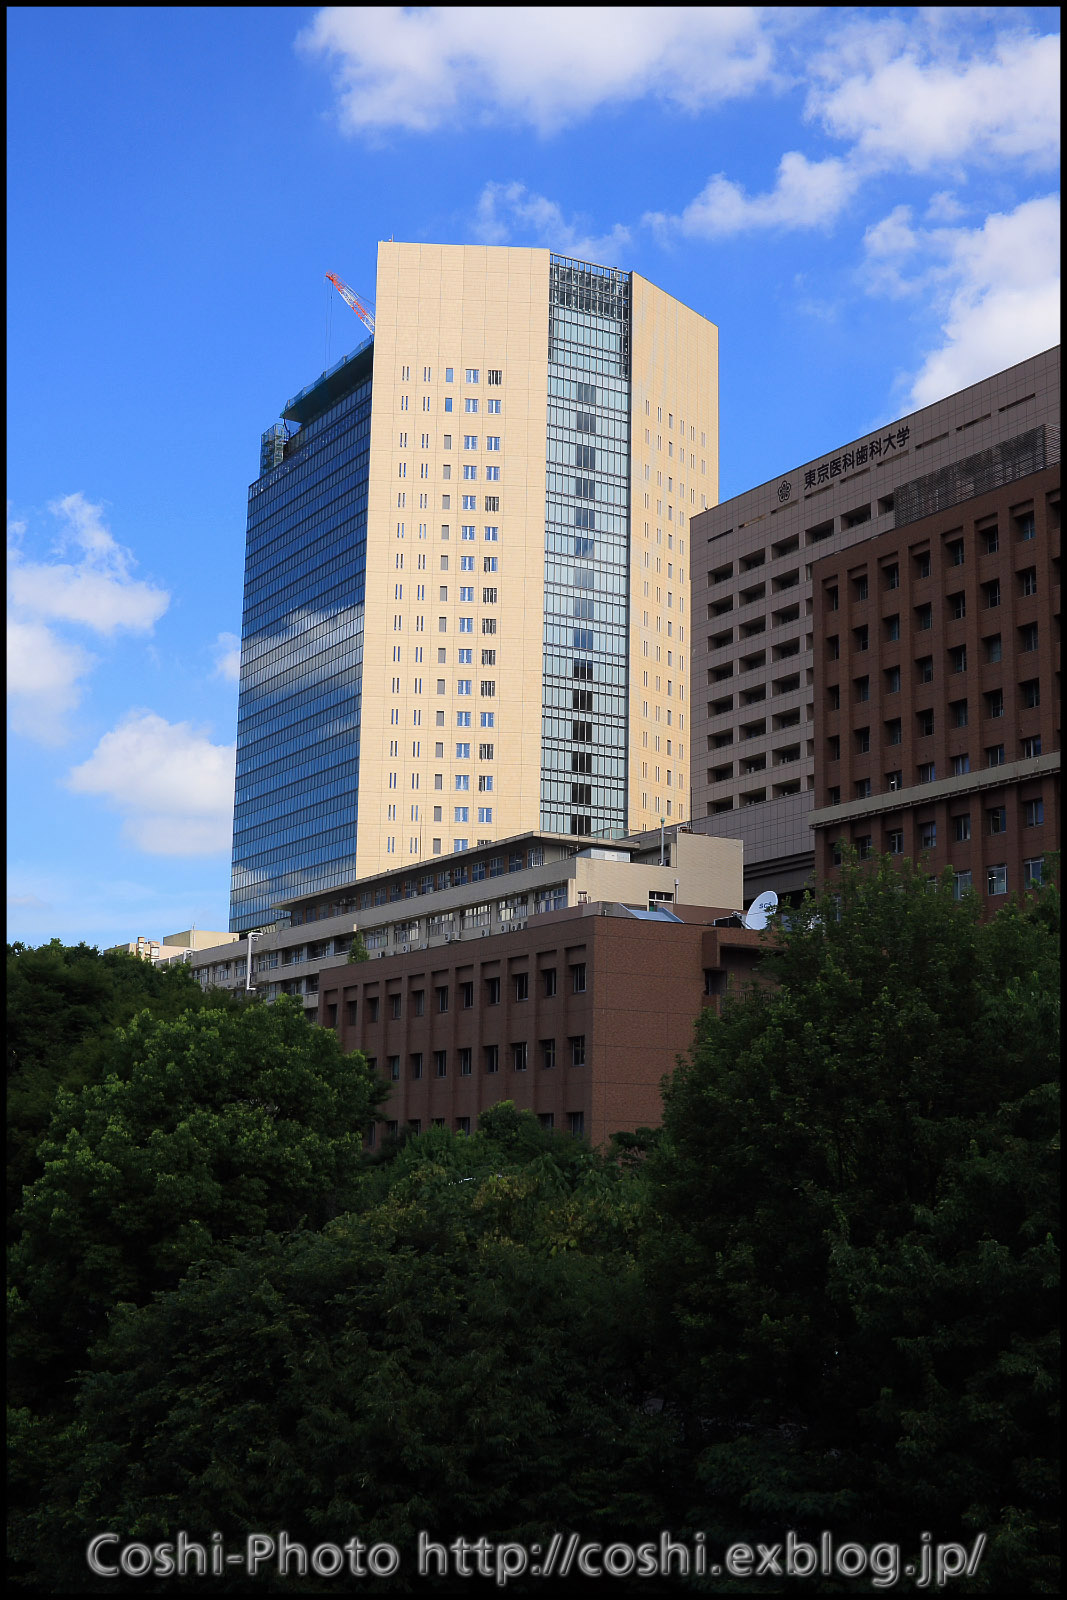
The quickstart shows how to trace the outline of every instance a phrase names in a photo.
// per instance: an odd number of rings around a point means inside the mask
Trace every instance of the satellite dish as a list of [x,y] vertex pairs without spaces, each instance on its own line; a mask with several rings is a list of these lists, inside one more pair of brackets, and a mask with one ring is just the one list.
[[771,889],[760,894],[751,904],[742,919],[746,928],[756,930],[766,928],[768,917],[778,907],[778,898],[776,892]]

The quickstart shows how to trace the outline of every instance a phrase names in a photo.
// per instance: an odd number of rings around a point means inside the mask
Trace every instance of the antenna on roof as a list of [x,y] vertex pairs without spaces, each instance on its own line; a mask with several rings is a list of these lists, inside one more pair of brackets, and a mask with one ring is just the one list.
[[742,917],[743,926],[754,931],[766,928],[769,915],[773,914],[778,905],[778,897],[775,891],[767,890],[762,893],[752,902],[747,911]]

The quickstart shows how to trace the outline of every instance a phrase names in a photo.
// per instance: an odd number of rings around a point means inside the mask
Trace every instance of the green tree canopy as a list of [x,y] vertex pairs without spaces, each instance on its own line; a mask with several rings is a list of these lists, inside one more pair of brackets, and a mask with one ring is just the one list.
[[649,1287],[679,1357],[668,1390],[695,1455],[699,1493],[690,1516],[723,1538],[767,1535],[786,1526],[864,1540],[917,1538],[935,1519],[937,1539],[991,1537],[982,1586],[1048,1584],[1054,1447],[1056,1069],[1058,1062],[1058,949],[1052,893],[1037,909],[1012,906],[984,925],[975,898],[955,903],[950,886],[885,860],[871,872],[852,865],[777,944],[767,963],[779,984],[702,1017],[693,1056],[667,1086],[663,1140],[647,1160],[653,1198],[643,1247]]
[[76,1090],[103,1077],[110,1068],[114,1029],[127,1024],[136,1013],[146,1008],[155,1017],[173,1019],[186,1009],[228,1008],[242,1002],[220,991],[204,991],[186,964],[177,961],[161,968],[125,952],[105,954],[88,945],[65,946],[57,939],[41,947],[7,946],[8,1089],[7,1102],[7,1187],[8,1215],[21,1203],[22,1189],[41,1173],[36,1148],[50,1121],[58,1088]]
[[142,1013],[116,1035],[110,1075],[74,1094],[61,1090],[41,1155],[46,1169],[25,1194],[12,1261],[21,1304],[19,1348],[34,1369],[55,1372],[80,1359],[118,1301],[145,1302],[155,1290],[174,1287],[193,1262],[210,1258],[231,1243],[302,1225],[318,1226],[350,1202],[357,1182],[362,1132],[383,1093],[360,1056],[344,1056],[333,1032],[309,1026],[298,1003],[280,1000],[272,1006],[187,1012],[168,1022]]

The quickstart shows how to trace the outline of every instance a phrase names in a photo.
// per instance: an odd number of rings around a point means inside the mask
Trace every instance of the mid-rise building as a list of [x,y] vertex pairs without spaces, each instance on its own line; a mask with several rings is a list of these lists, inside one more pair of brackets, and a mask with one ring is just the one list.
[[[1060,352],[1058,346],[776,477],[703,513],[692,527],[694,631],[693,668],[693,825],[711,834],[744,840],[746,896],[767,888],[799,892],[817,867],[813,809],[827,810],[825,791],[835,780],[817,776],[817,759],[836,730],[823,725],[826,707],[816,691],[825,617],[815,615],[815,568],[820,561],[847,573],[853,556],[865,566],[870,543],[907,544],[913,524],[952,508],[942,526],[966,527],[968,560],[977,563],[982,548],[975,530],[983,515],[1001,515],[1029,498],[1051,506],[1045,471],[1060,461]],[[1004,635],[1005,673],[1022,681],[1027,675],[1014,659],[1017,639],[1014,627]],[[883,639],[871,633],[871,680],[881,682]],[[1007,499],[985,507],[983,497],[1011,485]],[[940,549],[941,523],[928,536]],[[855,799],[842,784],[842,805]]]
[[1060,784],[1060,475],[1058,465],[1011,481],[960,502],[936,483],[920,484],[916,509],[937,508],[873,539],[814,563],[815,808],[811,814],[818,878],[828,877],[847,843],[862,857],[886,853],[925,861],[932,873],[952,866],[957,895],[974,888],[994,910],[999,898],[1042,882],[1047,853],[1058,848]]
[[717,498],[717,336],[715,326],[638,275],[530,249],[390,243],[379,245],[374,336],[293,398],[263,438],[259,476],[249,492],[230,927],[237,933],[273,922],[282,903],[531,831],[612,838],[688,818],[690,778],[690,519]]

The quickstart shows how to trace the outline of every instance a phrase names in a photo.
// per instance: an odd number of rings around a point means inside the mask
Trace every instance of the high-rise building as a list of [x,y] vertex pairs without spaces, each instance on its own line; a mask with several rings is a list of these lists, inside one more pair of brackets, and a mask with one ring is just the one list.
[[293,398],[263,438],[259,476],[249,492],[230,928],[238,932],[271,921],[280,902],[532,830],[617,837],[689,818],[689,519],[717,498],[717,332],[712,324],[637,275],[560,257],[541,249],[389,243],[379,245],[374,336]]
[[[1058,496],[1043,475],[1060,461],[1060,350],[1056,346],[715,506],[696,518],[691,531],[694,616],[692,782],[693,827],[744,842],[746,898],[766,888],[798,892],[829,859],[839,837],[882,837],[865,819],[884,811],[889,833],[906,838],[908,855],[921,850],[922,827],[892,823],[887,773],[901,769],[910,792],[924,759],[909,722],[901,761],[880,750],[881,726],[842,701],[840,724],[827,699],[832,688],[847,696],[853,678],[870,680],[872,706],[882,706],[883,670],[918,671],[905,647],[914,642],[918,658],[938,654],[912,640],[912,612],[886,603],[885,616],[899,610],[899,640],[883,630],[876,571],[882,552],[903,551],[901,574],[910,582],[907,552],[913,544],[930,550],[932,567],[955,594],[976,571],[995,577],[984,543],[987,518],[1007,528],[1027,505],[1036,511],[1043,560],[1056,564],[1042,571],[1041,649],[1051,652],[1058,623]],[[1009,698],[1036,674],[1021,655],[1021,626],[1039,622],[1033,605],[1004,631],[1004,682]],[[1011,759],[1038,762],[1019,771],[1029,781],[1044,775],[1059,733],[1021,720],[1019,738],[1044,735],[1043,756],[1024,756],[1021,743]],[[835,582],[860,634],[830,625],[828,609],[817,604],[814,577],[822,569],[828,592]],[[968,659],[973,737],[986,689],[974,639]],[[935,698],[963,698],[942,679],[950,663],[936,656],[937,689],[915,698],[916,711],[935,711]],[[967,570],[955,583],[941,540],[962,541]],[[1044,718],[1059,686],[1049,653],[1042,658]],[[871,760],[858,764],[861,751],[844,743],[871,723]],[[827,659],[824,631],[841,638],[842,675]],[[841,779],[830,773],[827,739],[842,739]],[[958,740],[934,759],[940,786],[946,762],[965,749]],[[859,613],[858,585],[864,575],[870,585],[871,615]],[[939,642],[945,594],[929,594]],[[968,593],[968,627],[974,627],[980,595]],[[861,638],[868,638],[867,666],[854,658]],[[1015,575],[1004,571],[1004,594],[1014,593]],[[941,709],[936,709],[937,743],[946,729]],[[855,788],[870,781],[877,805]],[[921,794],[923,827],[933,792]],[[1022,887],[1022,858],[1011,887]],[[963,643],[962,621],[949,642]],[[903,703],[911,704],[912,688],[905,683]],[[976,858],[974,884],[985,879]],[[986,759],[976,745],[971,765]]]

